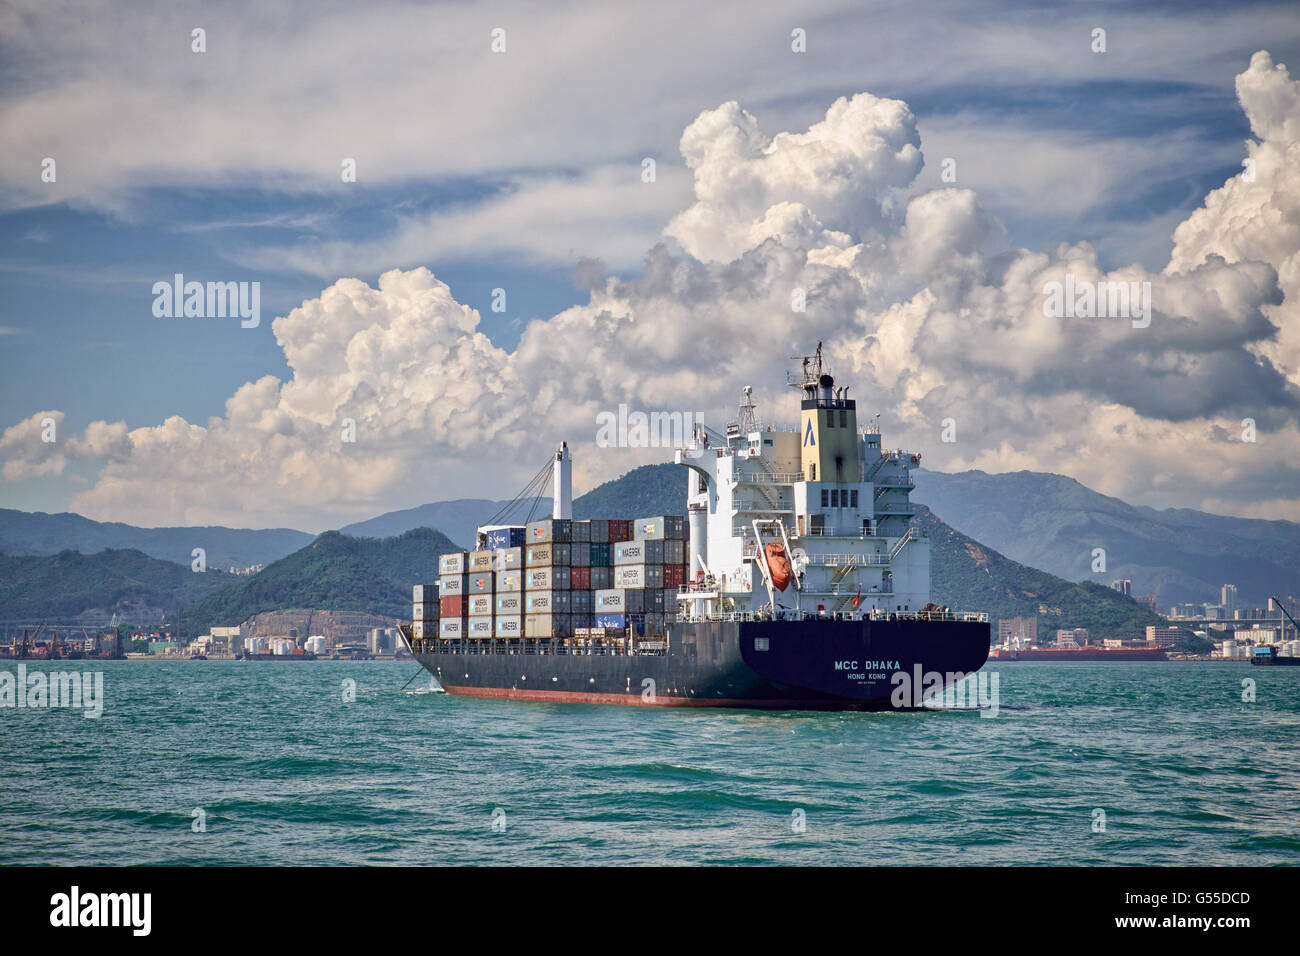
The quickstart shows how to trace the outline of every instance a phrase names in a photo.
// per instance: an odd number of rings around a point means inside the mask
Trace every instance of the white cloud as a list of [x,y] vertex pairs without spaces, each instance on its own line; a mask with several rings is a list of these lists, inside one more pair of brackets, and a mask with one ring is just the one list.
[[[638,279],[595,281],[589,302],[527,326],[513,352],[498,348],[478,329],[479,318],[426,269],[385,271],[376,287],[343,278],[272,325],[293,377],[247,383],[228,400],[225,414],[199,426],[174,417],[148,429],[98,423],[77,441],[78,454],[108,459],[96,483],[72,502],[84,514],[147,523],[222,523],[318,527],[436,498],[511,492],[527,480],[560,438],[577,446],[580,482],[602,478],[663,454],[595,451],[595,414],[619,404],[726,415],[740,385],[754,385],[761,409],[779,421],[793,414],[782,379],[787,357],[821,339],[866,411],[883,408],[891,440],[919,447],[935,467],[1031,468],[1064,472],[1109,493],[1166,504],[1274,500],[1300,470],[1297,388],[1265,358],[1284,359],[1296,333],[1294,264],[1300,240],[1292,229],[1300,185],[1292,172],[1294,83],[1258,56],[1238,90],[1258,137],[1259,178],[1251,185],[1230,181],[1179,229],[1170,268],[1153,275],[1138,265],[1106,272],[1087,243],[1064,244],[1050,253],[1005,248],[1002,230],[971,189],[937,189],[902,200],[921,162],[907,105],[866,95],[840,100],[805,132],[767,137],[754,117],[731,103],[705,113],[688,126],[682,148],[696,176],[696,201],[668,230],[690,256],[666,243],[652,248]],[[1155,313],[1148,329],[1117,319],[1050,319],[1042,311],[1044,285],[1069,273],[1078,281],[1150,281]],[[0,439],[7,469],[49,468],[31,442],[29,419]],[[1238,422],[1248,414],[1259,422],[1259,443],[1240,442]],[[938,442],[942,420],[957,419],[957,444]],[[550,206],[540,200],[516,221],[535,223]],[[791,292],[808,292],[808,312],[791,312]],[[357,422],[357,443],[341,441],[345,418]]]

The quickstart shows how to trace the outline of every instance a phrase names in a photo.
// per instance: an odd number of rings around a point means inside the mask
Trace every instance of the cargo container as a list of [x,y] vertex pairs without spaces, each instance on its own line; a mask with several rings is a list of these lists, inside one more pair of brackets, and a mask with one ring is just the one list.
[[576,613],[571,616],[573,628],[575,631],[580,627],[588,627],[593,623],[594,615],[588,612],[586,613]]
[[613,568],[606,566],[604,567],[593,567],[589,569],[590,573],[590,589],[595,590],[613,587]]
[[539,590],[568,590],[571,586],[571,580],[570,569],[566,566],[532,568],[525,571],[524,591]]
[[429,604],[421,603],[413,604],[412,620],[431,621],[436,621],[441,617],[439,604],[435,603]]
[[524,564],[525,568],[556,566],[570,566],[571,547],[570,543],[549,542],[538,544],[531,544],[524,548]]
[[571,519],[544,519],[539,521],[529,522],[526,527],[526,543],[530,545],[552,542],[569,542],[571,538]]
[[419,604],[436,603],[440,596],[438,587],[436,583],[433,584],[421,584],[413,586],[413,603]]
[[472,639],[478,639],[491,638],[493,635],[493,616],[487,616],[471,617],[467,619],[467,636]]
[[457,618],[466,616],[466,599],[464,595],[449,595],[441,598],[439,603],[440,609],[440,617],[445,618]]
[[496,590],[499,592],[523,591],[523,574],[522,570],[511,571],[499,572],[496,577]]
[[493,552],[487,548],[483,550],[477,550],[469,553],[468,562],[468,571],[472,573],[492,570]]
[[593,567],[607,567],[612,566],[612,551],[613,545],[607,542],[603,543],[591,543],[589,550],[589,564]]
[[585,590],[591,588],[591,568],[587,567],[572,567],[570,573],[570,586],[572,590]]
[[468,575],[464,574],[459,575],[443,576],[439,582],[440,594],[444,596],[457,595],[462,595],[468,593]]
[[592,519],[586,523],[589,525],[589,536],[587,540],[592,544],[603,543],[608,543],[610,539],[609,534],[609,521],[605,519]]
[[485,533],[485,543],[487,548],[491,550],[517,548],[523,545],[525,540],[525,526],[499,526],[490,528]]
[[438,632],[438,622],[434,621],[416,620],[412,622],[412,636],[417,639],[431,638],[436,636]]
[[614,568],[614,587],[627,589],[638,588],[647,588],[662,589],[664,585],[664,573],[662,565],[651,564],[618,566]]
[[685,578],[682,564],[667,564],[664,568],[664,586],[668,588],[679,588],[684,584]]
[[494,573],[490,571],[485,572],[472,572],[468,577],[468,593],[472,595],[486,594],[490,595],[495,589]]
[[569,592],[554,592],[557,593],[565,593],[571,595],[570,602],[570,611],[575,614],[582,613],[590,613],[594,611],[594,596],[592,591],[588,590],[573,590]]
[[639,589],[632,589],[615,588],[594,591],[594,609],[595,613],[610,612],[644,613],[646,607],[645,591]]
[[646,540],[644,541],[620,542],[613,545],[613,565],[617,567],[622,565],[663,564],[664,544],[663,540]]
[[464,552],[456,552],[440,555],[438,565],[440,578],[468,573],[468,555]]
[[579,521],[572,521],[570,528],[570,541],[577,542],[590,543],[591,525],[590,521],[584,520]]
[[625,519],[608,519],[609,535],[609,539],[610,543],[629,540],[633,539],[632,528],[632,521]]
[[494,607],[495,613],[499,616],[522,615],[524,607],[523,593],[518,591],[498,592],[495,597]]
[[572,629],[571,614],[542,614],[526,614],[524,621],[526,638],[563,638],[572,636]]
[[499,573],[510,570],[520,570],[523,566],[523,548],[519,546],[505,548],[501,548],[493,550],[493,570]]
[[495,617],[494,634],[495,638],[511,639],[523,637],[523,616],[515,614]]
[[571,612],[571,592],[566,590],[546,590],[544,591],[531,591],[525,592],[524,600],[525,614],[566,614]]
[[[629,629],[638,636],[646,634],[646,615],[630,613],[596,613],[594,617],[594,627],[606,629],[606,638],[616,636],[621,632]],[[615,634],[608,634],[611,629]]]
[[663,589],[659,588],[645,590],[645,596],[646,600],[645,609],[647,613],[652,612],[662,613],[664,609],[663,596]]
[[468,625],[465,617],[448,617],[444,616],[439,623],[439,634],[441,638],[450,640],[461,639],[467,636]]
[[645,615],[645,633],[650,634],[662,634],[664,629],[664,616],[662,612],[647,612]]
[[670,564],[679,566],[683,564],[684,560],[686,542],[680,539],[664,540],[663,564],[668,565]]
[[590,567],[590,556],[591,544],[584,542],[574,542],[569,545],[570,551],[570,556],[569,563],[571,567]]
[[634,526],[634,535],[637,540],[648,540],[681,539],[685,536],[685,516],[675,515],[636,519]]
[[492,595],[488,594],[479,594],[468,596],[468,615],[472,617],[491,616],[494,612],[494,599]]

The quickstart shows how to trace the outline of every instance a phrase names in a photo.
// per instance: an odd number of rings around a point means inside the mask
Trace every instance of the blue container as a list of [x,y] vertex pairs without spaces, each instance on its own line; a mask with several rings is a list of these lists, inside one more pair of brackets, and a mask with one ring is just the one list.
[[486,549],[522,547],[525,539],[525,530],[523,526],[500,527],[486,532]]

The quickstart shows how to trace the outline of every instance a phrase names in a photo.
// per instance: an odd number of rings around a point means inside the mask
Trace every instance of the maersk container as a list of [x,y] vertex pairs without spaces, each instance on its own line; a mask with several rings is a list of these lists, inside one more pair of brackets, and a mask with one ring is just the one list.
[[589,588],[593,590],[603,589],[612,587],[613,579],[613,569],[607,566],[599,567],[594,566],[589,569],[590,573],[590,579]]
[[529,522],[526,527],[526,544],[530,545],[552,542],[569,542],[571,538],[571,519],[545,519],[539,521]]
[[560,593],[566,593],[571,595],[570,604],[570,609],[572,613],[591,613],[594,609],[594,596],[592,591],[588,590],[574,590],[569,592],[557,592]]
[[491,550],[517,548],[523,545],[525,538],[525,526],[506,526],[493,528],[485,532],[486,546]]
[[523,637],[523,616],[517,615],[510,615],[498,616],[495,618],[494,633],[495,638],[511,639]]
[[468,570],[468,555],[464,551],[440,555],[438,564],[440,578],[445,577],[465,574]]
[[440,598],[440,618],[458,618],[466,616],[466,597],[462,595],[451,595]]
[[468,577],[468,591],[471,595],[486,594],[491,595],[495,589],[494,573],[490,571],[485,572],[472,572]]
[[613,564],[616,568],[621,565],[663,564],[664,544],[663,540],[643,540],[617,543],[613,545]]
[[518,591],[512,592],[498,592],[495,598],[495,613],[499,616],[522,615],[524,607],[523,593]]
[[466,618],[458,617],[444,617],[440,620],[439,633],[443,639],[461,639],[467,635],[468,623]]
[[468,559],[468,571],[472,573],[480,571],[491,571],[493,566],[493,552],[489,549],[470,551]]
[[590,536],[591,530],[591,525],[590,521],[584,520],[572,521],[570,530],[571,534],[570,540],[573,542],[581,542],[588,543],[592,540]]
[[436,583],[434,584],[418,584],[413,586],[413,603],[417,604],[434,603],[438,601],[440,596],[439,590]]
[[592,543],[589,547],[589,564],[593,567],[607,567],[612,566],[612,551],[613,545],[607,542],[599,543]]
[[492,595],[488,594],[469,595],[468,602],[468,613],[470,617],[474,617],[491,616],[494,611],[494,599]]
[[531,544],[524,548],[524,568],[555,566],[570,566],[571,547],[570,543],[549,542],[538,544]]
[[614,570],[614,587],[627,589],[642,588],[662,589],[664,585],[663,565],[653,564],[616,566]]
[[525,591],[540,590],[568,590],[571,586],[571,580],[570,569],[566,566],[531,568],[525,571]]
[[527,614],[524,619],[525,637],[530,638],[563,638],[572,636],[572,620],[570,614]]
[[571,612],[571,592],[566,590],[547,590],[543,591],[531,591],[525,592],[525,614],[566,614]]
[[637,540],[645,540],[682,539],[685,535],[685,520],[683,516],[674,515],[636,519],[634,526],[634,534]]
[[464,574],[444,576],[439,580],[439,587],[441,595],[445,596],[462,595],[468,593],[468,575]]
[[621,613],[627,610],[625,591],[621,589],[602,589],[593,591],[593,609],[597,614],[604,613]]
[[570,556],[569,563],[571,567],[590,567],[590,557],[591,545],[586,542],[574,542],[569,545],[570,551]]
[[519,546],[504,548],[498,548],[493,551],[493,570],[499,573],[510,570],[520,570],[523,566],[523,548]]
[[522,570],[512,570],[514,571],[498,572],[496,579],[497,592],[514,592],[523,590],[523,579],[524,575]]
[[664,540],[664,547],[663,562],[666,566],[670,564],[681,566],[684,560],[685,550],[685,542],[680,539]]
[[494,617],[490,616],[469,617],[467,624],[467,635],[472,639],[492,638],[493,634],[493,625]]

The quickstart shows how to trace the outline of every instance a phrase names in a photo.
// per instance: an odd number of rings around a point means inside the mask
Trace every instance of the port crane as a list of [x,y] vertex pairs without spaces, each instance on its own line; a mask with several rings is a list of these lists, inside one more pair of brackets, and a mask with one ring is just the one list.
[[[1292,627],[1296,628],[1298,634],[1300,634],[1300,624],[1286,609],[1284,604],[1279,597],[1273,595],[1272,600],[1277,606],[1286,619],[1291,623]],[[1283,628],[1283,639],[1285,639],[1285,625]]]

